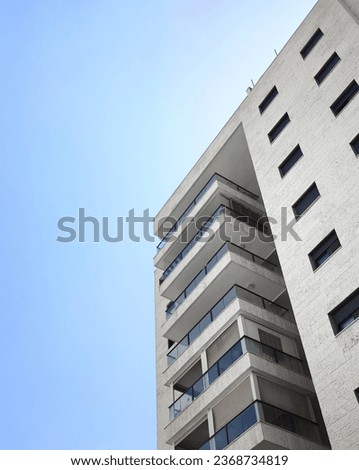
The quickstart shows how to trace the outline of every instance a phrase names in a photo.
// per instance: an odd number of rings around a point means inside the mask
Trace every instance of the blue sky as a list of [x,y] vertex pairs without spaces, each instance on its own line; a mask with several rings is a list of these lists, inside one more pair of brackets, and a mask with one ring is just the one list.
[[155,243],[125,241],[118,243],[90,242],[91,230],[87,242],[57,243],[57,220],[64,216],[78,217],[79,208],[84,207],[87,215],[110,218],[110,232],[115,233],[116,217],[126,217],[132,207],[139,216],[148,207],[152,216],[156,213],[243,99],[252,79],[256,81],[314,4],[314,0],[94,0],[7,0],[0,2],[1,106],[1,236],[2,252],[0,297],[1,305],[0,354],[0,449],[155,449],[155,384],[153,280],[152,258],[155,253]]

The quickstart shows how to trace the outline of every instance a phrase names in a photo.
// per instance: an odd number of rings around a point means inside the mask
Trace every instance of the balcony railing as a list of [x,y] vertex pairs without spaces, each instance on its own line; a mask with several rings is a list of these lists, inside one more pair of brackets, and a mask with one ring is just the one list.
[[183,353],[202,333],[232,302],[235,299],[243,300],[259,307],[267,310],[277,315],[282,316],[289,311],[287,309],[252,292],[238,285],[234,285],[201,319],[177,344],[173,346],[171,350],[167,354],[167,361],[169,366],[171,364],[180,357]]
[[224,182],[227,186],[231,187],[255,200],[259,199],[257,195],[237,184],[219,174],[215,173],[205,185],[181,215],[176,222],[163,238],[157,246],[157,250],[159,251],[163,248],[185,218],[192,210],[198,203],[216,181]]
[[239,254],[241,257],[260,265],[268,270],[273,271],[277,269],[277,265],[231,242],[225,242],[221,247],[200,272],[195,277],[190,283],[174,301],[169,303],[166,309],[166,316],[167,318],[174,313],[175,310],[179,307],[202,280],[215,266],[227,252],[233,252]]
[[285,367],[301,374],[309,375],[308,369],[305,363],[300,359],[296,357],[274,348],[251,338],[246,338],[245,341],[247,351],[251,353],[277,363]]
[[170,417],[171,421],[184,410],[236,361],[247,352],[254,354],[303,374],[305,373],[304,365],[302,360],[267,345],[247,336],[244,336],[237,342],[189,388],[169,407]]
[[320,429],[318,424],[314,422],[264,402],[256,400],[246,408],[233,419],[217,432],[198,449],[201,450],[223,450],[235,440],[243,434],[255,424],[260,421],[264,422],[271,425],[276,426],[287,431],[297,434],[317,443],[323,444],[320,434]]
[[166,309],[166,314],[167,318],[179,307],[188,296],[197,286],[201,281],[212,269],[218,262],[228,251],[228,246],[225,242],[221,247],[210,260],[205,266],[195,277],[188,285],[183,291],[174,301],[169,303]]
[[206,221],[199,231],[195,235],[186,245],[183,249],[170,264],[163,273],[159,281],[160,284],[166,279],[175,268],[184,258],[208,230],[215,221],[219,219],[222,214],[226,214],[249,225],[270,236],[271,234],[269,227],[262,220],[263,217],[246,208],[242,205],[237,203],[236,208],[242,212],[238,212],[222,204],[216,210]]

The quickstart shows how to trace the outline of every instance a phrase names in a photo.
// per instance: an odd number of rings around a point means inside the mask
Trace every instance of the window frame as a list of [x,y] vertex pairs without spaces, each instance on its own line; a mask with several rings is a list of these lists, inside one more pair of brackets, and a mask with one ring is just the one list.
[[[278,95],[279,94],[278,90],[276,86],[274,86],[269,92],[259,105],[258,108],[261,115],[265,112],[265,111],[270,105],[273,101]],[[273,94],[274,92],[274,96]]]
[[301,50],[300,53],[303,59],[304,60],[305,60],[318,43],[320,40],[324,35],[324,34],[320,28],[318,28],[313,34]]
[[[359,132],[350,143],[350,145],[356,157],[359,157]],[[357,146],[357,150],[356,148],[355,146]]]
[[[346,329],[356,321],[359,317],[359,287],[352,292],[343,300],[332,310],[328,314],[334,334],[337,335]],[[352,302],[354,308],[353,310],[349,309]]]
[[[329,234],[322,239],[311,251],[308,255],[312,267],[314,272],[315,272],[323,265],[341,248],[341,244],[338,236],[334,228]],[[337,241],[339,244],[329,255],[328,257],[323,260],[324,261],[317,265],[318,258],[324,255],[329,248],[336,243]],[[333,235],[335,235],[335,239],[333,239],[325,249],[324,246],[327,245]],[[314,256],[317,251],[319,252],[314,258]],[[323,249],[321,253],[319,249]]]
[[[292,210],[295,218],[298,221],[314,204],[321,196],[321,195],[317,186],[315,182],[313,182],[307,189],[297,200],[292,206]],[[317,195],[315,199],[299,214],[296,212],[295,207],[298,203],[303,202],[303,201],[307,195],[308,196],[313,189],[317,190]]]
[[283,348],[282,341],[281,337],[267,331],[259,327],[258,330],[258,335],[260,343],[261,343],[278,351],[279,351],[283,352]]
[[[269,133],[268,132],[268,137],[271,144],[281,135],[285,128],[289,125],[291,121],[289,116],[287,112],[286,112],[273,127]],[[271,134],[275,131],[280,128],[281,127],[281,129],[279,131],[275,136],[273,139],[271,136]],[[283,121],[283,124],[285,121],[285,124],[282,128],[281,125]]]
[[[341,61],[341,59],[335,51],[324,64],[314,77],[314,79],[316,82],[318,86],[320,86]],[[336,61],[332,63],[332,59],[336,59]],[[326,74],[322,77],[320,76],[324,73]]]
[[[355,97],[359,92],[359,85],[355,79],[354,79],[341,93],[330,107],[330,108],[336,118],[343,110],[344,110]],[[345,98],[347,94],[352,86],[355,86],[355,91],[351,94],[349,99]]]
[[[300,143],[293,148],[293,149],[278,167],[278,170],[282,179],[288,174],[297,163],[304,155],[302,150],[300,146]],[[295,155],[298,150],[301,154],[294,162],[286,172],[282,172],[282,167],[292,159]]]

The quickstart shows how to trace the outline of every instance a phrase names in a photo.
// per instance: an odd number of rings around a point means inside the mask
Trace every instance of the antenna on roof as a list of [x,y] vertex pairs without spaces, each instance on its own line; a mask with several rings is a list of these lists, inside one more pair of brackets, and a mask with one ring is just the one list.
[[278,55],[277,50],[275,48],[274,51],[276,55],[277,57]]
[[246,91],[247,95],[249,95],[255,85],[252,79],[251,78],[251,82],[252,86],[249,86]]

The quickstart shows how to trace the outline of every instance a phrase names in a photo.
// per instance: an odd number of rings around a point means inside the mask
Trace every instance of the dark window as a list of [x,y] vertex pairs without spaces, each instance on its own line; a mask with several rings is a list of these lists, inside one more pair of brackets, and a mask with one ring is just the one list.
[[359,86],[355,80],[353,80],[350,84],[330,107],[334,115],[337,116],[353,98],[358,92],[359,90]]
[[268,137],[271,143],[276,139],[276,138],[289,123],[290,121],[290,119],[287,113],[280,119],[280,120],[273,128],[270,132],[269,131]]
[[355,395],[358,402],[359,404],[359,388],[358,388],[354,390]]
[[321,241],[312,251],[309,255],[308,255],[311,261],[313,269],[314,270],[320,266],[341,246],[336,233],[334,229],[330,234]]
[[337,307],[331,312],[329,314],[333,329],[336,334],[341,331],[352,323],[355,319],[359,317],[359,289],[357,289],[348,297]]
[[309,40],[307,43],[300,52],[304,60],[307,57],[311,51],[319,41],[324,34],[323,33],[320,29],[318,29]]
[[292,207],[295,217],[298,220],[301,216],[314,202],[314,201],[320,197],[320,194],[317,187],[315,183],[313,183],[307,190],[296,202]]
[[260,329],[258,329],[259,337],[261,342],[266,345],[278,350],[283,351],[280,337],[276,336],[265,331]]
[[286,158],[281,164],[279,167],[279,171],[282,177],[286,176],[285,175],[294,165],[303,155],[303,153],[299,145],[297,145],[294,149]]
[[276,87],[274,86],[273,88],[259,106],[259,110],[261,114],[265,111],[265,110],[270,104],[278,94],[278,91]]
[[350,144],[356,156],[358,156],[359,154],[359,133],[353,140]]
[[319,86],[330,73],[339,62],[340,61],[340,57],[335,53],[334,53],[314,77]]

